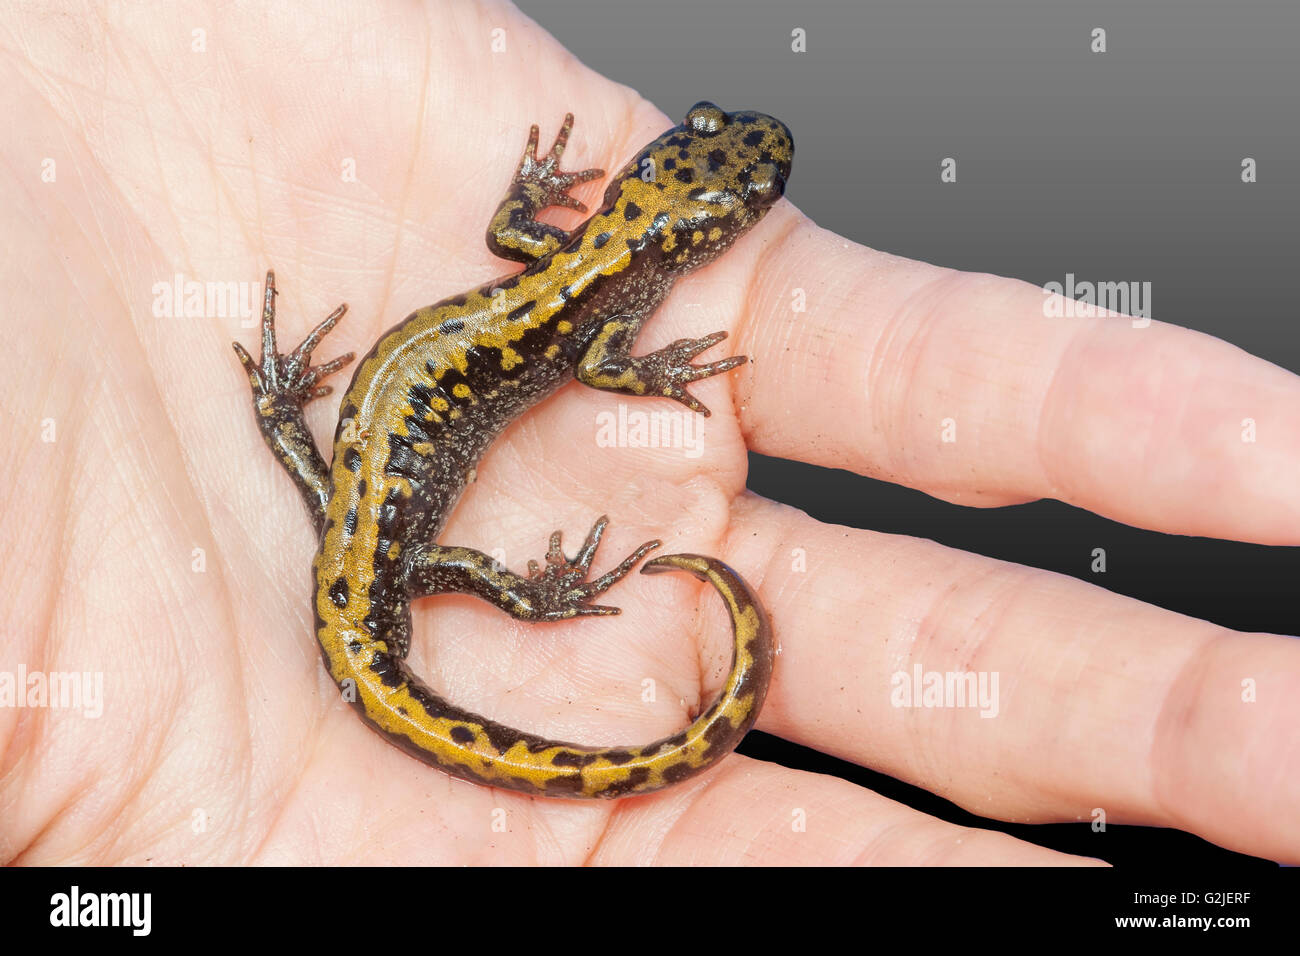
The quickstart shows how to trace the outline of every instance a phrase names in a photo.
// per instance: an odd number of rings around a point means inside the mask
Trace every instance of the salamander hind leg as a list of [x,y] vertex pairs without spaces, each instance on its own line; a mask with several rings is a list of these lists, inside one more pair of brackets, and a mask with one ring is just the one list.
[[532,262],[558,249],[571,238],[571,233],[552,225],[536,221],[537,214],[551,206],[564,206],[585,214],[586,206],[567,193],[576,184],[603,177],[603,169],[589,169],[571,173],[560,171],[559,166],[573,123],[573,114],[567,114],[555,141],[547,155],[540,162],[536,156],[539,128],[533,124],[525,150],[510,187],[494,214],[487,231],[487,246],[496,256],[516,261]]
[[309,402],[330,393],[331,386],[318,384],[323,379],[352,361],[352,352],[317,366],[310,365],[313,350],[346,312],[346,305],[341,305],[286,356],[277,351],[275,327],[275,283],[273,271],[268,271],[265,284],[260,361],[256,361],[237,341],[233,346],[248,375],[259,427],[265,441],[298,487],[319,530],[323,526],[325,509],[330,493],[329,472],[305,422],[302,408]]
[[606,320],[579,359],[575,374],[579,381],[593,388],[633,395],[669,397],[706,416],[711,414],[710,410],[686,389],[687,384],[737,368],[748,360],[746,356],[733,356],[703,365],[695,365],[690,360],[728,337],[721,331],[696,339],[679,339],[661,349],[643,356],[630,356],[629,351],[641,324],[637,317],[618,315]]
[[593,598],[607,590],[626,575],[652,550],[662,543],[656,540],[644,543],[612,570],[593,580],[587,580],[591,565],[608,520],[603,515],[592,528],[579,552],[571,559],[566,557],[561,547],[561,531],[552,533],[544,566],[531,560],[526,577],[504,569],[488,555],[474,549],[437,545],[411,549],[407,562],[407,583],[412,597],[454,592],[475,594],[519,620],[556,621],[581,616],[618,614],[619,608],[589,603]]

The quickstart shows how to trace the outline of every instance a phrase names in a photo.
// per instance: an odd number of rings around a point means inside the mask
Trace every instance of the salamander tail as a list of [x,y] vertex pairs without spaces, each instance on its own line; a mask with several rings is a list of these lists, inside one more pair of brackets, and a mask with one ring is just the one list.
[[[591,796],[612,797],[654,791],[698,774],[732,751],[756,721],[767,693],[774,664],[775,646],[769,620],[752,588],[730,567],[716,558],[691,554],[673,554],[656,557],[642,566],[641,571],[649,574],[683,570],[711,584],[727,605],[734,636],[732,664],[724,686],[716,701],[684,731],[649,745],[634,748],[631,766],[609,765],[599,760],[584,768],[585,790]],[[606,771],[611,779],[600,779]]]

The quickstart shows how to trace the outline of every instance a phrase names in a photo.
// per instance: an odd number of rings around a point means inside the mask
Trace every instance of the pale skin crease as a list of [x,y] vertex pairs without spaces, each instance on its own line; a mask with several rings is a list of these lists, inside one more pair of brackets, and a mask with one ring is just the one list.
[[[351,307],[316,359],[363,351],[407,311],[514,269],[488,253],[482,235],[534,121],[547,144],[567,110],[577,117],[565,167],[614,169],[691,105],[670,103],[671,120],[629,90],[594,75],[512,7],[342,4],[305,22],[290,10],[172,4],[57,17],[19,5],[0,15],[0,80],[10,201],[3,204],[3,413],[12,435],[2,468],[0,670],[103,671],[105,708],[98,720],[61,710],[0,709],[0,860],[13,863],[682,863],[1063,864],[1087,862],[988,831],[951,826],[842,781],[731,756],[707,776],[658,795],[611,804],[532,800],[450,779],[385,744],[340,703],[311,636],[311,525],[295,490],[260,441],[232,338],[254,347],[258,333],[234,317],[155,317],[152,286],[175,276],[247,283],[255,318],[263,271],[276,269],[281,345],[289,349],[343,300]],[[715,412],[703,425],[703,453],[597,446],[595,417],[620,399],[573,384],[522,420],[492,449],[440,540],[494,551],[520,571],[559,526],[571,553],[598,514],[612,516],[597,573],[647,539],[727,559],[759,588],[783,648],[759,728],[915,782],[987,817],[1040,823],[1091,818],[1179,827],[1239,851],[1300,863],[1300,645],[1287,637],[1234,633],[1068,579],[907,538],[829,526],[744,491],[746,448],[879,476],[975,507],[1055,497],[1144,528],[1283,545],[1300,544],[1300,382],[1291,374],[1204,334],[1113,319],[1046,319],[1035,287],[898,259],[822,232],[785,201],[720,261],[679,285],[638,342],[638,353],[725,327],[732,336],[701,359],[747,353],[753,363],[692,388]],[[593,744],[646,742],[680,728],[720,684],[730,647],[720,602],[690,578],[632,575],[601,598],[624,614],[545,626],[520,624],[466,596],[417,603],[412,666],[453,700],[523,729]],[[999,671],[1001,715],[890,707],[888,675],[916,658],[932,669]],[[319,441],[329,441],[347,371],[307,415]],[[959,442],[936,440],[944,417],[958,420]],[[677,411],[680,406],[647,398],[628,411]],[[573,190],[588,205],[599,201],[603,180]],[[1241,418],[1257,420],[1258,443],[1240,442]],[[569,228],[582,217],[556,208],[545,218]],[[1239,702],[1244,678],[1257,681],[1258,703]],[[793,288],[807,291],[808,311],[790,311]],[[492,29],[505,29],[507,53],[491,52]],[[807,571],[791,571],[791,549],[807,551]],[[194,29],[205,29],[206,51],[189,48]]]

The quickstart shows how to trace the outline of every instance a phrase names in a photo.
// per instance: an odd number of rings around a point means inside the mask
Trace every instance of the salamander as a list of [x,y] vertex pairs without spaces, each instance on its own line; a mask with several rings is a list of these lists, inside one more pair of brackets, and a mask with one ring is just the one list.
[[526,575],[503,569],[486,553],[437,541],[446,521],[490,443],[517,417],[573,379],[593,388],[633,396],[666,397],[708,416],[687,384],[740,366],[744,355],[696,365],[692,360],[725,338],[725,331],[678,341],[647,355],[630,355],[635,338],[678,278],[713,261],[759,221],[785,190],[793,154],[792,135],[783,123],[759,112],[728,112],[702,101],[680,123],[647,145],[610,180],[599,209],[571,232],[537,220],[550,205],[588,211],[568,189],[604,175],[601,169],[565,172],[559,166],[574,120],[568,114],[548,154],[538,159],[538,126],[533,126],[515,175],[487,230],[487,244],[494,255],[525,264],[523,270],[415,311],[383,335],[358,364],[340,407],[329,467],[304,423],[304,404],[331,391],[321,380],[353,360],[351,353],[313,367],[312,352],[347,310],[341,305],[287,355],[276,351],[274,272],[266,274],[260,362],[234,343],[249,378],[260,432],[307,502],[320,541],[313,565],[316,634],[327,670],[366,723],[412,756],[459,778],[533,795],[567,798],[612,798],[655,791],[698,774],[732,751],[757,718],[772,674],[774,652],[771,626],[751,586],[718,558],[689,554],[663,555],[644,562],[642,573],[682,570],[711,585],[729,609],[734,641],[732,666],[718,699],[682,732],[643,746],[597,748],[545,739],[459,708],[429,687],[407,667],[413,599],[453,592],[473,594],[519,620],[544,622],[618,613],[618,608],[591,603],[662,543],[648,541],[607,573],[589,580],[589,571],[608,519],[598,518],[575,557],[565,556],[557,530],[542,565],[531,561]]

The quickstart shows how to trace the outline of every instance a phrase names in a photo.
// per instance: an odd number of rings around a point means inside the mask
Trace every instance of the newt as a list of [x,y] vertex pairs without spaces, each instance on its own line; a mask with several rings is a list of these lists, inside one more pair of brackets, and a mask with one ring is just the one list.
[[725,331],[679,341],[643,356],[629,354],[639,331],[680,277],[713,261],[758,222],[783,193],[794,153],[791,134],[783,123],[759,112],[728,112],[702,101],[677,125],[644,147],[610,181],[599,209],[571,232],[536,219],[551,205],[588,212],[568,191],[576,184],[603,177],[602,169],[565,172],[559,166],[574,120],[568,114],[548,154],[537,158],[539,127],[533,126],[515,176],[487,229],[487,245],[496,256],[525,264],[523,270],[413,312],[384,335],[358,364],[342,402],[328,467],[304,422],[304,405],[331,392],[321,381],[353,360],[351,353],[313,367],[312,352],[347,311],[341,305],[287,355],[276,351],[274,272],[266,274],[260,362],[234,343],[249,378],[260,433],[302,493],[320,539],[313,565],[315,628],[326,669],[365,722],[408,754],[459,778],[541,797],[613,798],[655,791],[697,775],[731,752],[756,721],[770,682],[775,654],[771,625],[751,586],[717,558],[691,554],[660,555],[643,563],[641,573],[681,570],[711,584],[729,609],[734,641],[732,665],[719,697],[682,732],[646,745],[598,748],[551,740],[511,728],[453,705],[427,686],[407,665],[412,600],[452,592],[473,594],[519,620],[544,622],[620,612],[593,602],[662,543],[647,541],[608,573],[588,578],[608,518],[598,518],[575,557],[565,556],[559,530],[552,534],[544,564],[530,562],[526,575],[505,570],[483,551],[438,542],[440,532],[490,444],[509,423],[573,379],[593,388],[626,395],[670,398],[703,415],[711,413],[687,390],[689,383],[734,369],[747,361],[743,355],[695,365],[692,360],[725,338]]

